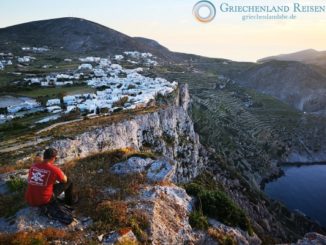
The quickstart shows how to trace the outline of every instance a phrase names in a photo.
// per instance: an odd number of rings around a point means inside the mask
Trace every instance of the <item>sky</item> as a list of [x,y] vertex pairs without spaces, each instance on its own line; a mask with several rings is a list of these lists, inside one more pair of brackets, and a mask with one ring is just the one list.
[[[217,11],[215,19],[208,23],[200,23],[194,16],[192,12],[193,7],[200,0],[92,0],[0,0],[0,28],[31,21],[63,17],[77,17],[87,19],[101,24],[131,36],[139,36],[154,39],[171,50],[176,51],[201,55],[211,57],[232,59],[238,61],[254,61],[267,56],[293,52],[306,49],[326,50],[326,13],[300,13],[295,20],[260,20],[242,21],[242,13],[223,13],[220,9],[220,3],[243,5],[271,5],[297,2],[303,5],[326,5],[326,0],[289,0],[285,1],[275,0],[211,0]],[[205,14],[205,9],[200,10]]]

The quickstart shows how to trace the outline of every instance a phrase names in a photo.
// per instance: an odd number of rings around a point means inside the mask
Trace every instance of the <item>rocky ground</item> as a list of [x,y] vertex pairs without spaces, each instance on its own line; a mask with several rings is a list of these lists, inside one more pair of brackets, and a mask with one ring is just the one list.
[[[131,229],[127,227],[122,227],[118,230],[109,230],[105,233],[93,232],[91,228],[94,222],[98,222],[95,218],[85,217],[80,213],[76,214],[76,219],[71,225],[65,226],[56,221],[43,216],[37,208],[25,207],[21,209],[9,218],[0,218],[0,231],[4,233],[0,237],[2,239],[7,239],[5,233],[16,233],[37,231],[50,228],[54,229],[63,230],[69,233],[83,233],[84,239],[74,242],[83,244],[89,239],[104,244],[115,244],[122,241],[127,240],[133,244],[140,242],[144,242],[152,244],[219,244],[217,238],[205,232],[193,229],[189,223],[189,216],[194,208],[194,198],[188,195],[184,189],[176,185],[172,181],[176,172],[176,165],[172,163],[167,159],[160,159],[154,160],[150,158],[131,157],[125,162],[121,162],[114,164],[107,170],[99,169],[98,174],[106,174],[106,170],[118,178],[129,178],[134,174],[140,174],[145,177],[144,181],[137,191],[138,192],[126,196],[119,201],[128,207],[128,212],[141,214],[145,217],[147,222],[145,231],[141,231],[141,228],[135,229]],[[261,244],[260,240],[256,237],[251,237],[245,232],[237,228],[233,228],[212,219],[209,221],[211,224],[210,233],[217,233],[222,239],[224,235],[232,238],[238,244]],[[118,200],[117,197],[113,197],[119,190],[115,187],[109,185],[101,187],[105,198],[101,202],[100,206],[110,205]],[[20,172],[14,177],[24,179],[25,173]],[[1,179],[10,179],[8,174]],[[60,244],[64,244],[64,239],[59,240]],[[139,237],[146,240],[138,241]],[[137,237],[133,232],[138,232]],[[146,232],[146,236],[142,232]]]
[[[77,122],[52,129],[42,133],[43,138],[51,134],[50,144],[58,149],[62,167],[72,181],[76,183],[82,200],[75,208],[76,221],[70,227],[64,227],[56,222],[41,216],[37,210],[26,207],[23,200],[23,194],[26,178],[26,170],[13,170],[1,176],[1,191],[0,202],[2,209],[0,226],[2,233],[0,238],[8,244],[25,237],[64,244],[65,243],[84,244],[89,241],[106,244],[121,243],[128,240],[134,243],[149,244],[256,244],[266,243],[271,244],[284,241],[294,241],[303,236],[306,230],[319,228],[304,218],[293,214],[262,196],[260,192],[251,188],[250,184],[229,165],[212,149],[206,149],[200,144],[198,136],[195,132],[193,123],[187,112],[190,103],[187,86],[181,86],[174,98],[162,107],[149,112],[116,119],[95,125],[90,121]],[[25,163],[34,155],[25,150]],[[193,192],[190,183],[196,184],[201,191]],[[30,146],[36,151],[44,145]],[[21,164],[23,169],[28,165]]]

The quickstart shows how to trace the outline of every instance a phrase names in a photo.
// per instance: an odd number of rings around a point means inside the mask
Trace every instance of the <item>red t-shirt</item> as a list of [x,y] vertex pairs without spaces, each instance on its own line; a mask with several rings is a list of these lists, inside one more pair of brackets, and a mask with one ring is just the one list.
[[36,163],[31,167],[29,171],[28,182],[28,186],[27,191],[25,195],[25,199],[30,206],[38,206],[43,205],[49,203],[52,197],[53,191],[53,186],[56,181],[63,182],[64,178],[64,174],[61,169],[51,164],[47,163]]

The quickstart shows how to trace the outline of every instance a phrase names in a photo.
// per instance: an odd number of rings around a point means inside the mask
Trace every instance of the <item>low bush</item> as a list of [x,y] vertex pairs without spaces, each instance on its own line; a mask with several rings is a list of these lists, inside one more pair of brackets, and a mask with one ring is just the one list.
[[8,187],[11,192],[23,191],[26,187],[27,186],[27,182],[20,178],[16,177],[12,177],[11,179],[10,177],[10,180],[6,182],[6,183]]
[[[248,231],[249,234],[252,235],[253,231],[250,223],[247,217],[243,211],[228,197],[226,193],[218,188],[216,184],[214,188],[214,186],[208,176],[206,180],[198,179],[193,182],[186,185],[185,188],[188,194],[197,198],[197,210],[199,210],[199,213],[209,217],[214,218],[227,225],[232,226],[237,226],[244,230]],[[197,222],[200,218],[198,214],[194,213],[191,218],[196,226],[195,220]],[[206,183],[207,181],[210,183]]]
[[202,205],[203,213],[211,217],[215,218],[219,220],[227,225],[234,226],[239,226],[240,228],[249,232],[252,231],[251,228],[250,223],[243,211],[224,193],[220,191],[204,191],[199,193],[198,197],[201,201]]
[[189,217],[189,222],[192,228],[195,228],[201,230],[207,230],[209,226],[208,222],[207,217],[203,215],[200,211],[195,211],[191,213]]
[[9,217],[15,214],[15,213],[26,205],[24,199],[24,193],[22,192],[15,192],[15,193],[8,195],[0,195],[0,217]]

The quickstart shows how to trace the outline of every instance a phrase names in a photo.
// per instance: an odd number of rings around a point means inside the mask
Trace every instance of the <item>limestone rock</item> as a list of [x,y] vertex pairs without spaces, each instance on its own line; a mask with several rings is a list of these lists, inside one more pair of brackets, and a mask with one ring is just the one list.
[[171,181],[173,174],[174,176],[175,169],[174,165],[171,164],[167,161],[162,160],[158,160],[158,161],[153,162],[147,172],[147,179],[154,182]]
[[169,186],[150,186],[144,189],[140,194],[140,202],[137,208],[151,215],[149,217],[150,228],[149,237],[153,244],[183,244],[190,243],[196,240],[188,219],[189,214],[192,209],[192,198],[188,196],[184,189],[173,185]]
[[306,234],[303,239],[298,240],[298,242],[297,243],[293,243],[290,245],[296,245],[294,244],[301,245],[325,245],[326,243],[326,236],[316,233],[312,232]]
[[28,172],[28,170],[24,169],[16,171],[9,173],[1,174],[0,177],[0,195],[8,194],[10,190],[9,189],[7,183],[9,181],[14,178],[20,179],[27,182]]
[[187,87],[183,88],[181,85],[179,96],[176,100],[175,104],[155,112],[137,115],[127,120],[111,123],[93,129],[70,138],[61,139],[53,142],[51,146],[58,149],[59,153],[59,158],[63,161],[67,161],[81,157],[85,157],[99,152],[130,147],[140,151],[144,147],[150,147],[152,151],[170,159],[176,160],[175,171],[173,179],[178,182],[186,182],[197,176],[204,167],[207,161],[206,151],[199,141],[199,136],[195,133],[193,123],[186,110],[188,106],[189,100],[183,98],[187,92]]
[[109,245],[113,245],[118,243],[121,244],[138,244],[137,241],[137,239],[133,232],[130,230],[123,231],[122,229],[122,231],[114,232],[103,237],[103,239],[102,244]]
[[68,230],[82,230],[89,226],[92,222],[90,218],[84,218],[76,219],[68,226],[63,224],[58,221],[49,218],[41,214],[39,208],[35,207],[27,207],[20,210],[12,217],[8,219],[0,218],[0,232],[6,232],[11,233],[23,231],[30,231],[44,229],[49,227],[54,228]]
[[224,234],[228,236],[233,238],[236,242],[237,244],[244,245],[258,245],[262,244],[261,240],[255,235],[253,236],[249,236],[247,232],[242,231],[241,229],[228,226],[223,224],[218,221],[213,219],[209,219],[209,224],[212,225],[213,228],[219,231],[219,233]]
[[133,158],[129,158],[127,161],[115,164],[111,169],[112,172],[116,174],[122,175],[127,174],[133,174],[140,173],[144,172],[147,167],[153,162],[153,160],[149,158],[145,159],[137,157],[131,157]]

